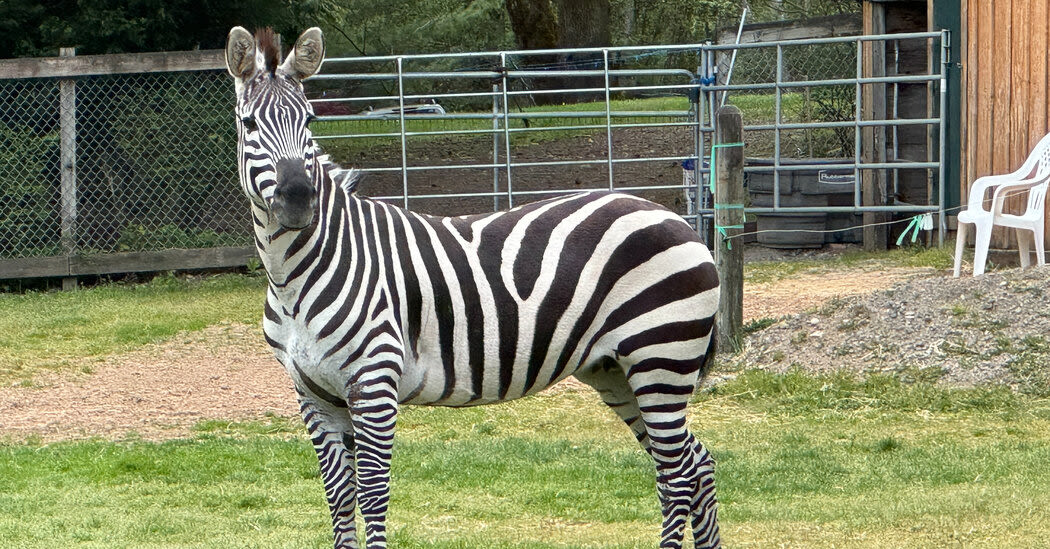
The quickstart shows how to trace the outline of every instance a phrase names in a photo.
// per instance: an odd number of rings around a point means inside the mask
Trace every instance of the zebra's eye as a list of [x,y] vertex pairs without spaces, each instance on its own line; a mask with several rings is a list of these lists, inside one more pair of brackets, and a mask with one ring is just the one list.
[[247,131],[252,132],[256,132],[257,128],[256,120],[254,116],[245,116],[241,120]]
[[306,125],[309,126],[315,121],[317,117],[313,113],[309,113],[306,117]]

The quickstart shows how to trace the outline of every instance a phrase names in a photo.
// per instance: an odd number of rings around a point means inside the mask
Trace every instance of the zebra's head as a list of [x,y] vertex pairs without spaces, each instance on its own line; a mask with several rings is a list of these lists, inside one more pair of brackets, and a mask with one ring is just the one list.
[[279,47],[272,29],[263,29],[254,36],[242,27],[234,27],[229,33],[226,48],[226,65],[235,82],[237,98],[236,109],[240,181],[248,197],[286,229],[302,229],[313,224],[317,204],[314,171],[320,169],[314,161],[315,147],[308,125],[315,115],[303,92],[302,80],[318,71],[324,56],[324,43],[321,29],[314,27],[303,33],[286,59],[281,63]]

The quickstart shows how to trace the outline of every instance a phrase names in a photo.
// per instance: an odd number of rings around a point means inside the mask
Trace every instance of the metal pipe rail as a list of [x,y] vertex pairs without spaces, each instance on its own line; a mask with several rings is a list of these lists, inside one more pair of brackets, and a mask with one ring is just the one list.
[[[696,194],[685,217],[698,223],[712,213],[704,184],[711,171],[706,165],[716,106],[727,93],[771,96],[773,119],[752,118],[744,132],[773,132],[772,166],[745,166],[746,174],[773,173],[773,207],[747,208],[747,213],[844,213],[893,212],[901,214],[936,212],[944,227],[944,119],[943,92],[939,114],[899,119],[896,102],[890,115],[873,116],[861,106],[874,89],[892,85],[897,99],[899,86],[945,86],[945,32],[925,32],[718,45],[698,44],[381,56],[326,59],[320,74],[307,79],[307,85],[354,85],[364,92],[351,97],[311,99],[315,107],[385,103],[399,108],[388,114],[339,113],[319,116],[319,122],[336,123],[331,134],[315,136],[319,141],[401,139],[400,165],[375,166],[361,171],[401,175],[402,194],[379,197],[409,203],[409,199],[493,198],[493,207],[514,204],[515,198],[575,192],[579,189],[532,189],[518,170],[532,168],[605,167],[606,188],[641,192],[679,190]],[[814,170],[853,171],[852,206],[790,207],[781,204],[781,175]],[[896,48],[906,39],[940,43],[942,63],[930,62],[927,74],[869,74],[864,71],[865,44],[885,42]],[[936,181],[937,191],[928,204],[864,204],[861,184],[864,174],[880,171],[892,172],[895,191],[903,170],[926,170]],[[515,137],[541,135],[546,132],[591,132],[604,138],[604,158],[562,158],[547,160],[516,158]],[[491,158],[444,164],[438,161],[408,163],[407,142],[438,137],[492,138]],[[785,141],[803,133],[852,130],[852,158],[830,162],[785,162],[782,156]],[[491,172],[491,192],[412,193],[408,175],[455,170]],[[799,119],[784,103],[814,90],[852,88],[852,113],[843,119]],[[777,59],[774,77],[747,83],[748,71],[739,68],[740,79],[730,85],[720,80],[715,57],[723,54],[767,51]],[[621,132],[689,129],[691,144],[686,150],[620,151],[614,146]],[[833,74],[789,70],[791,48],[839,47],[834,52],[851,51],[850,61]],[[631,184],[616,178],[616,168],[683,164],[688,161],[696,162],[691,181],[684,172],[682,185],[656,180],[652,186]],[[940,133],[940,147],[925,158],[897,159],[898,128],[924,128]],[[593,110],[565,111],[532,106],[528,111],[512,112],[512,102],[571,96],[596,98]],[[616,97],[636,97],[645,94],[688,97],[689,108],[654,109],[620,108]],[[893,158],[886,161],[861,155],[870,133],[879,128],[893,129]],[[408,115],[404,106],[430,99],[470,105],[488,103],[486,107],[442,114]],[[696,67],[632,67],[655,56],[682,56]],[[392,124],[359,132],[368,123]],[[544,68],[528,63],[539,58]],[[821,59],[819,52],[805,57]]]

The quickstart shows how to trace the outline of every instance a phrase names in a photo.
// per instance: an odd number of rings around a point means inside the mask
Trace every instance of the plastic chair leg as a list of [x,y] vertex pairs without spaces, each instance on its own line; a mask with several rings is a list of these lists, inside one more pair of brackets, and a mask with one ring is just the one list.
[[974,266],[973,276],[979,276],[984,274],[990,242],[991,230],[992,228],[991,223],[975,223],[975,243]]
[[1037,263],[1038,266],[1043,266],[1046,264],[1045,259],[1045,253],[1043,227],[1038,227],[1033,231]]
[[1015,230],[1017,239],[1020,258],[1020,265],[1022,269],[1028,269],[1031,265],[1031,255],[1030,257],[1031,244],[1034,237],[1033,233],[1027,229],[1018,228]]
[[962,257],[965,250],[967,237],[966,237],[969,224],[960,222],[957,226],[957,234],[953,276],[955,277],[959,277],[961,273],[961,269]]

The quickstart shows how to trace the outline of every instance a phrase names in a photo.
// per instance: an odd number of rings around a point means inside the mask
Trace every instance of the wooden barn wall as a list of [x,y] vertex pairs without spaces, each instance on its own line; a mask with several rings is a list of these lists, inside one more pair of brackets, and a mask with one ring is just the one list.
[[[1018,168],[1036,142],[1050,130],[1050,111],[1047,107],[1048,95],[1048,60],[1047,49],[1050,45],[1050,0],[963,0],[963,79],[965,87],[961,195],[965,202],[971,182],[979,176],[1008,173]],[[993,247],[1006,248],[1016,246],[1012,231],[996,230],[993,234]],[[1012,211],[1022,211],[1025,203],[1023,197],[1009,199],[1006,207]]]

